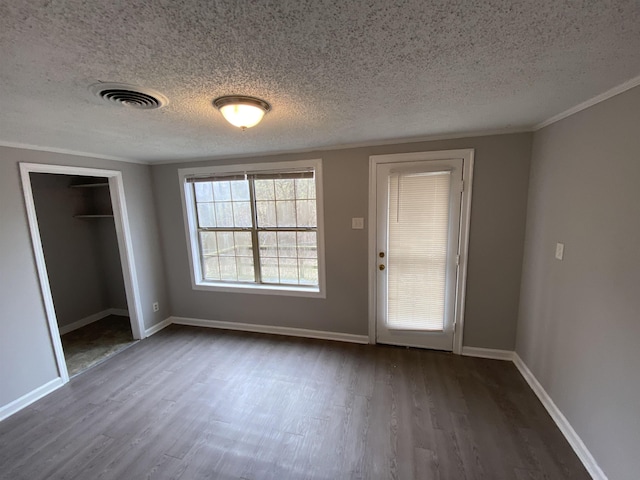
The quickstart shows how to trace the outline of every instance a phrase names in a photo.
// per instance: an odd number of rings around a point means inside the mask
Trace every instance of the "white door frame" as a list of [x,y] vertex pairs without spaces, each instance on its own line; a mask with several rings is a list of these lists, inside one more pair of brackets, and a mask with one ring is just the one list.
[[133,336],[136,340],[144,338],[145,332],[132,244],[124,192],[122,175],[120,171],[58,165],[26,163],[20,162],[21,177],[33,250],[51,338],[60,377],[65,384],[69,379],[50,287],[39,229],[29,173],[42,173],[99,177],[107,177],[108,181],[123,275]]
[[379,164],[436,160],[463,159],[463,188],[461,206],[459,251],[459,267],[456,285],[456,295],[454,325],[453,353],[462,354],[464,323],[464,317],[469,237],[474,156],[474,149],[452,150],[407,153],[403,154],[375,155],[369,157],[369,242],[368,248],[369,316],[369,343],[376,344],[377,296],[377,257],[376,253],[377,235],[377,168]]

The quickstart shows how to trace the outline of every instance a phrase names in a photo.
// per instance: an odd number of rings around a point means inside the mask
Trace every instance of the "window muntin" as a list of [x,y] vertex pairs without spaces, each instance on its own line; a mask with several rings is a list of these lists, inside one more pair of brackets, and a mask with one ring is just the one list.
[[199,270],[202,282],[212,282],[216,284],[239,285],[309,287],[319,290],[318,219],[315,169],[274,172],[237,174],[221,174],[187,177],[185,188],[190,189],[197,242],[197,255],[200,265]]

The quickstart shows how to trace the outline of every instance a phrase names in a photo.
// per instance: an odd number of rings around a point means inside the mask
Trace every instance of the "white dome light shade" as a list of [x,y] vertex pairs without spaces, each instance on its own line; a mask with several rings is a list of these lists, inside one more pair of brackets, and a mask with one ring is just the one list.
[[213,105],[219,110],[227,121],[233,125],[243,130],[255,126],[261,121],[265,114],[271,110],[271,106],[265,101],[254,97],[234,96],[219,97],[213,101]]
[[253,105],[233,104],[229,104],[220,108],[220,111],[227,121],[236,127],[245,128],[253,127],[261,121],[265,113],[265,111]]

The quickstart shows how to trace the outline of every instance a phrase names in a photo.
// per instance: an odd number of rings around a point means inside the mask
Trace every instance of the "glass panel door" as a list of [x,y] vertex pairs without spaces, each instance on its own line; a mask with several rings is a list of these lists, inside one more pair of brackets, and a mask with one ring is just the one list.
[[377,225],[378,285],[377,342],[438,349],[451,351],[453,347],[453,323],[455,311],[455,297],[462,183],[462,160],[444,160],[385,164],[377,166]]

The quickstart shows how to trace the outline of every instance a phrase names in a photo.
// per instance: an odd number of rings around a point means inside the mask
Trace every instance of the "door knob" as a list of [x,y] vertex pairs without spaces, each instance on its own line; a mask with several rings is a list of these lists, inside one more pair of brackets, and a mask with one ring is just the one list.
[[381,270],[381,271],[385,269],[385,265],[381,264],[379,266],[379,270]]

